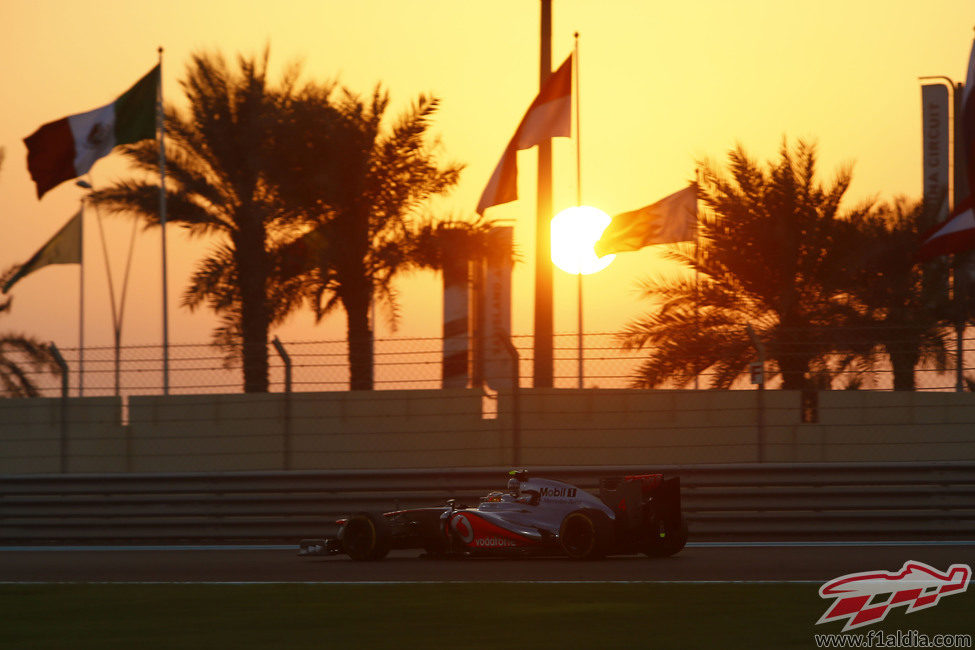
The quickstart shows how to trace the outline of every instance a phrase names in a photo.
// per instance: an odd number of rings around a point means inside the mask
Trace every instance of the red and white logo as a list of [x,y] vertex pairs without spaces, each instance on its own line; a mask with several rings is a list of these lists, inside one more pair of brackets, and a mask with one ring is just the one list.
[[960,594],[966,590],[971,576],[970,565],[960,564],[951,565],[945,573],[926,564],[909,560],[898,572],[874,571],[844,575],[822,585],[818,594],[825,599],[837,598],[833,604],[815,624],[819,624],[847,619],[843,631],[881,622],[893,607],[906,606],[906,613],[911,613],[937,605],[942,596]]
[[470,544],[474,538],[474,531],[468,519],[462,514],[457,514],[450,522],[451,527],[464,544]]

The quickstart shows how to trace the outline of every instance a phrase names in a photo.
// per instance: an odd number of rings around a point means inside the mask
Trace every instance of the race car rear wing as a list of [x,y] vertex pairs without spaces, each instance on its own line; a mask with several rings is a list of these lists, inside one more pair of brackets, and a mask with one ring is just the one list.
[[676,477],[664,478],[662,474],[645,474],[600,479],[599,498],[614,511],[617,521],[624,522],[627,528],[634,528],[640,526],[648,514],[653,515],[662,520],[677,527],[681,518],[680,479]]

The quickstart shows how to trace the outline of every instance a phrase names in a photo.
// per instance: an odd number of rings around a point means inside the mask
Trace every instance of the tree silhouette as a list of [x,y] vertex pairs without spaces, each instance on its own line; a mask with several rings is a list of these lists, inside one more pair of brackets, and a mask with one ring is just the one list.
[[[943,257],[924,264],[911,264],[927,222],[932,221],[926,213],[924,203],[899,199],[890,204],[882,204],[864,216],[852,236],[858,238],[853,246],[859,259],[857,272],[850,275],[849,296],[860,305],[858,322],[852,322],[848,335],[860,338],[884,351],[893,370],[893,390],[910,391],[916,388],[915,371],[919,364],[943,368],[950,366],[953,361],[948,354],[948,341],[951,335],[953,308],[949,301],[948,282],[949,267]],[[873,365],[877,361],[871,356],[864,356],[867,365]]]
[[698,163],[699,197],[705,209],[699,220],[699,251],[688,245],[675,246],[667,255],[690,272],[680,277],[649,278],[641,284],[647,299],[662,302],[660,309],[630,323],[618,336],[624,349],[651,348],[633,380],[636,386],[653,387],[669,382],[685,385],[707,370],[712,388],[728,388],[756,356],[744,327],[750,324],[766,346],[772,370],[781,374],[783,389],[804,389],[814,378],[825,376],[856,361],[870,350],[869,343],[836,341],[835,329],[857,316],[856,305],[843,297],[855,258],[851,234],[870,207],[868,203],[842,215],[839,206],[851,180],[850,168],[841,168],[832,183],[824,186],[816,180],[816,145],[801,140],[791,149],[784,140],[777,159],[762,167],[739,146],[729,152],[727,175],[706,160]]
[[350,386],[353,390],[373,389],[373,329],[368,316],[374,299],[390,308],[395,318],[396,293],[392,282],[397,273],[416,266],[410,258],[416,247],[410,242],[422,207],[430,198],[447,192],[457,181],[462,165],[454,164],[439,165],[437,158],[439,143],[427,137],[431,118],[439,106],[438,99],[422,95],[386,129],[383,124],[390,96],[378,86],[366,101],[345,89],[336,95],[333,84],[309,85],[290,105],[291,126],[304,136],[303,146],[284,151],[281,167],[290,171],[282,178],[281,197],[291,212],[302,215],[307,232],[282,250],[281,278],[284,285],[300,282],[300,288],[287,298],[292,301],[298,293],[310,303],[318,320],[341,305],[346,314],[349,352]]
[[471,260],[484,260],[499,254],[509,254],[505,251],[498,251],[494,246],[491,231],[495,227],[495,223],[478,215],[471,219],[465,219],[452,217],[437,219],[427,216],[415,221],[407,232],[404,242],[406,246],[409,267],[437,271],[442,271],[449,266]]
[[[207,256],[199,262],[182,303],[193,309],[205,304],[222,318],[213,340],[242,358],[245,392],[263,392],[268,390],[267,348],[269,327],[282,319],[292,305],[268,299],[269,292],[281,289],[269,284],[275,250],[293,237],[293,217],[280,203],[275,175],[279,148],[295,144],[281,141],[281,115],[295,92],[298,68],[291,68],[277,87],[270,86],[267,69],[269,49],[259,57],[238,56],[236,68],[231,68],[220,54],[194,53],[180,84],[188,98],[188,110],[165,109],[168,221],[182,226],[191,236],[210,236],[217,241]],[[160,224],[157,142],[146,141],[123,148],[124,155],[141,171],[150,173],[143,179],[122,181],[93,193],[91,199],[112,212],[134,213],[151,226]]]
[[[40,393],[32,375],[42,372],[58,374],[60,370],[53,358],[48,347],[32,337],[19,334],[3,333],[0,336],[0,395],[8,397],[38,397]],[[0,286],[4,283],[19,269],[19,265],[13,265],[0,274]],[[0,297],[0,314],[9,313],[12,303],[12,297]],[[2,149],[0,149],[0,162],[2,162]]]
[[[39,390],[30,375],[36,372],[48,371],[57,374],[60,370],[47,347],[33,338],[23,335],[5,333],[0,335],[0,394],[9,397],[39,397]],[[0,276],[0,287],[20,268],[15,265],[6,269]],[[12,303],[12,297],[0,298],[0,314],[9,313]],[[2,169],[5,153],[4,148],[0,148],[0,169]],[[32,370],[25,368],[25,363],[32,366]]]

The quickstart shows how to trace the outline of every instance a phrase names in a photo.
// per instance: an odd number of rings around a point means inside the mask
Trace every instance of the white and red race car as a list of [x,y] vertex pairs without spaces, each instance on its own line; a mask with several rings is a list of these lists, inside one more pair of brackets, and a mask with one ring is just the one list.
[[645,554],[652,557],[668,556],[680,552],[687,540],[687,526],[682,515],[679,478],[654,474],[634,475],[605,478],[599,482],[599,497],[565,482],[541,478],[530,478],[525,470],[512,470],[508,475],[507,490],[488,493],[476,507],[459,506],[451,499],[446,506],[393,511],[380,514],[361,512],[338,519],[339,530],[337,538],[301,540],[299,554],[320,556],[344,553],[354,560],[380,560],[392,549],[423,549],[428,556],[562,556],[577,560],[594,559],[613,554]]

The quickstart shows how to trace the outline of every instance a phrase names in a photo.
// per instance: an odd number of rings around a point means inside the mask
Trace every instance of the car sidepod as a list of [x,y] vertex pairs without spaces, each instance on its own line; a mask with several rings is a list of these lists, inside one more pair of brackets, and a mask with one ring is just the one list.
[[449,517],[448,527],[455,540],[470,552],[482,554],[501,554],[508,552],[530,551],[541,547],[545,541],[542,533],[509,517],[505,517],[499,513],[483,512],[473,509],[454,511]]

